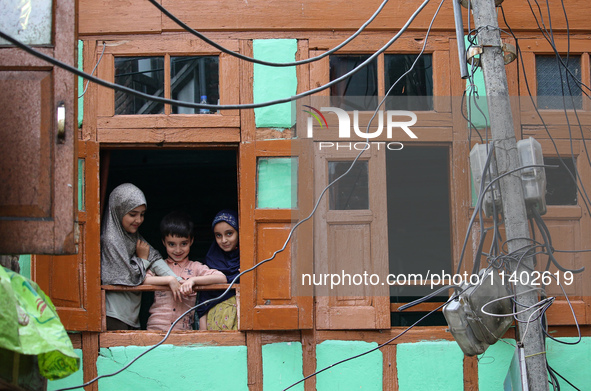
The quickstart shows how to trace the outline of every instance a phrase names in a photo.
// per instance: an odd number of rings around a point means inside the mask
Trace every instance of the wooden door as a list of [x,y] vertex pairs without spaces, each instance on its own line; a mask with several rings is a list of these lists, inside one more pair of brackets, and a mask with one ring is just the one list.
[[[333,185],[325,194],[314,219],[314,264],[317,329],[370,329],[390,327],[388,289],[385,283],[388,272],[388,257],[385,152],[375,148],[364,152],[348,174]],[[327,149],[316,151],[315,164],[315,193],[317,198],[324,188],[348,169],[359,152],[353,149]]]
[[[0,181],[2,188],[0,195],[0,253],[25,254],[29,253],[62,254],[72,254],[76,252],[75,209],[75,148],[76,134],[75,77],[71,73],[56,67],[13,46],[2,46],[0,50],[0,126],[2,138],[0,145]],[[25,39],[38,51],[70,65],[74,64],[76,43],[75,38],[75,2],[71,0],[56,0],[47,4],[46,15],[40,18],[49,21],[48,33],[39,41],[35,35]],[[14,29],[14,34],[36,29],[35,18],[39,3],[29,10],[20,2],[13,2],[8,8],[14,7],[15,15],[5,16],[8,20],[17,18],[19,24]],[[2,31],[10,34],[6,20]]]

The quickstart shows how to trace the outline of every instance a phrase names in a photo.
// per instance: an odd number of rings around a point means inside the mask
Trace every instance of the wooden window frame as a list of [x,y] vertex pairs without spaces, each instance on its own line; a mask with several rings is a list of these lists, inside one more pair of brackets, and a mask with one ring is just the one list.
[[[157,143],[240,142],[240,114],[238,110],[225,110],[219,113],[203,115],[199,114],[172,114],[171,104],[164,104],[164,114],[147,114],[115,115],[114,99],[116,91],[103,87],[98,87],[98,101],[102,103],[97,106],[97,138],[100,143]],[[113,83],[115,74],[114,61],[115,57],[139,56],[154,57],[164,57],[164,79],[165,87],[164,96],[169,99],[171,94],[170,81],[170,56],[219,56],[219,86],[220,104],[234,104],[239,101],[239,60],[235,57],[223,53],[200,40],[189,37],[185,39],[163,39],[159,37],[125,40],[104,40],[105,52],[97,70],[97,77]],[[234,51],[239,51],[239,42],[235,40],[220,40],[220,44]],[[99,42],[96,51],[97,59],[103,48]]]
[[[519,45],[522,53],[523,65],[519,67],[520,80],[519,93],[521,97],[521,121],[524,126],[539,126],[543,124],[531,103],[525,80],[527,78],[531,94],[534,100],[537,95],[536,55],[555,55],[554,51],[547,41],[541,38],[519,39]],[[566,53],[570,46],[570,56],[580,56],[581,72],[581,82],[587,86],[591,84],[591,66],[590,51],[587,39],[576,38],[576,36],[569,39],[563,38],[555,38],[555,45],[558,52],[562,55]],[[538,109],[544,121],[553,132],[560,129],[559,137],[569,137],[563,132],[567,124],[563,109]],[[591,124],[591,101],[583,97],[583,107],[576,110],[582,124]],[[567,109],[569,124],[578,124],[573,109]]]

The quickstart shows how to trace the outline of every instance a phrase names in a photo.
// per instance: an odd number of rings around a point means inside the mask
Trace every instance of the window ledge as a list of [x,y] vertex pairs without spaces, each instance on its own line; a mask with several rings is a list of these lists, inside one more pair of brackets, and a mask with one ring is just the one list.
[[[105,291],[166,291],[170,290],[168,285],[164,286],[150,285],[144,285],[134,286],[112,285],[101,285],[101,289]],[[230,286],[230,284],[213,284],[211,285],[206,285],[194,286],[193,289],[194,291],[217,290],[224,290]],[[239,289],[239,284],[234,284],[233,288]]]

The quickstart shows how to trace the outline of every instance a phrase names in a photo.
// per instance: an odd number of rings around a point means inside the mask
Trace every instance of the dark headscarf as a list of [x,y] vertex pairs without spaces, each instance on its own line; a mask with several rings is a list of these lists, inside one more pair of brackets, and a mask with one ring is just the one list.
[[[228,283],[232,282],[235,277],[240,273],[240,258],[239,249],[234,250],[227,252],[221,249],[214,239],[206,255],[204,262],[209,268],[218,270],[226,275]],[[238,232],[238,222],[237,213],[232,210],[221,210],[215,217],[212,223],[212,230],[219,222],[225,222]],[[228,299],[235,295],[235,290],[231,289],[221,298],[210,302],[197,308],[198,317],[201,317],[217,304]],[[201,291],[199,297],[199,304],[205,301],[219,296],[224,291]],[[236,283],[240,282],[237,279]]]
[[[136,254],[137,239],[145,240],[138,232],[131,234],[122,227],[122,218],[130,211],[141,205],[147,205],[145,197],[142,191],[131,183],[126,183],[114,188],[109,197],[108,213],[105,220],[101,235],[101,278],[103,284],[135,286],[139,285],[145,280],[146,270],[143,261]],[[160,253],[150,246],[149,264],[161,258]]]

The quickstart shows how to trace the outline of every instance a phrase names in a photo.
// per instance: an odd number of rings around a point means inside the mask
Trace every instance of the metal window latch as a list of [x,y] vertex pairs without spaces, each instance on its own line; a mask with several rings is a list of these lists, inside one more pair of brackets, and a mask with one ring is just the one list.
[[66,115],[65,102],[58,102],[57,109],[57,143],[64,143],[66,135],[65,128],[66,118],[65,120]]

